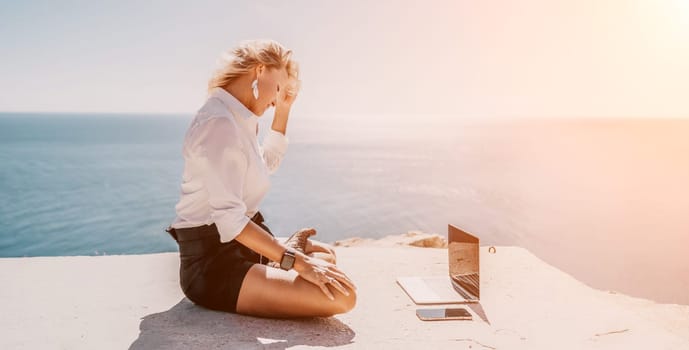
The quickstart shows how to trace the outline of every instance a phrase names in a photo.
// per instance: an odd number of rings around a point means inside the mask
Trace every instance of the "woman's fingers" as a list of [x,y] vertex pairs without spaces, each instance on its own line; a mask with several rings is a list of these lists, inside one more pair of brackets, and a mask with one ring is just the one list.
[[321,289],[323,292],[331,301],[334,300],[334,296],[330,290],[328,288],[324,282],[319,282],[318,284]]
[[[352,290],[356,290],[356,288],[354,287],[352,282],[345,276],[331,272],[329,273],[331,279],[336,282],[340,286],[345,285],[351,289]],[[348,296],[349,292],[348,291],[347,293],[342,293]],[[331,282],[333,285],[335,284]]]
[[329,283],[339,291],[346,296],[349,296],[349,293],[336,278],[333,278],[331,277],[328,283]]
[[346,276],[343,276],[340,278],[337,279],[342,282],[350,288],[350,289],[355,290],[356,290],[356,287],[350,279]]
[[301,276],[310,282],[318,286],[321,290],[330,300],[334,300],[334,296],[330,289],[326,285],[330,284],[341,293],[349,297],[350,293],[346,287],[352,290],[356,290],[356,288],[351,280],[335,265],[316,258],[309,259],[307,258],[306,262],[310,265],[307,269],[299,272]]
[[[327,286],[328,283],[333,286],[337,290],[345,296],[349,296],[350,292],[346,290],[346,288],[339,282],[340,276],[335,275],[335,277],[330,276],[325,272],[319,280],[318,285],[324,293],[330,300],[334,300],[334,296],[331,291]],[[346,284],[348,282],[342,281]],[[332,274],[332,272],[329,273]],[[322,280],[325,279],[325,281]]]
[[316,265],[311,268],[314,268],[303,274],[300,274],[302,278],[303,278],[319,287],[321,290],[331,301],[334,300],[334,296],[331,292],[326,285],[332,278],[327,276],[327,269]]
[[349,277],[342,271],[334,265],[330,263],[328,267],[327,265],[326,275],[327,274],[334,277],[341,282],[348,286],[351,290],[356,290],[356,287]]
[[356,286],[353,283],[344,272],[335,267],[331,267],[330,273],[334,275],[339,280],[343,282],[353,290],[356,290]]
[[338,265],[333,265],[332,267],[331,265],[331,270],[332,270],[340,274],[345,275],[346,275],[343,271],[339,269],[340,268],[336,266]]

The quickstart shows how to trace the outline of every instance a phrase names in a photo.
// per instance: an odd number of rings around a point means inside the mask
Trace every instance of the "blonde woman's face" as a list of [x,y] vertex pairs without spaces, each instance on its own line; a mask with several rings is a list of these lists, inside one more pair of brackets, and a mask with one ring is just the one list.
[[252,111],[255,115],[260,116],[270,107],[275,106],[279,91],[287,86],[288,82],[288,75],[286,69],[278,69],[268,68],[262,70],[262,72],[258,74],[258,83],[259,97],[255,102],[254,107]]

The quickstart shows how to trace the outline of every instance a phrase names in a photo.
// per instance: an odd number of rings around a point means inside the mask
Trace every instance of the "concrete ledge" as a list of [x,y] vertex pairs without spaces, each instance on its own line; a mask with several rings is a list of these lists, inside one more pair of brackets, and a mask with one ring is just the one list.
[[293,320],[271,320],[211,311],[195,306],[184,297],[178,286],[178,253],[121,256],[8,258],[0,260],[2,330],[0,349],[188,349],[192,348],[253,349],[317,348],[442,349],[600,349],[647,348],[689,349],[689,306],[661,304],[591,288],[543,262],[524,249],[513,247],[497,247],[497,254],[488,254],[486,247],[481,248],[482,303],[470,310],[475,316],[473,321],[422,322],[415,315],[416,307],[394,281],[398,275],[441,275],[447,272],[447,249],[410,247],[392,243],[388,238],[377,243],[365,242],[349,247],[337,246],[339,264],[358,285],[358,306],[350,313],[336,317]]

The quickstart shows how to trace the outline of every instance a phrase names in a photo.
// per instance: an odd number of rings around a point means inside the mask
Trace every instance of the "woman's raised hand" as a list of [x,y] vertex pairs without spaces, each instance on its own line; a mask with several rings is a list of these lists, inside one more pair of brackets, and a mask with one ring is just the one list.
[[329,299],[334,300],[334,296],[327,286],[329,284],[341,293],[347,296],[350,295],[345,286],[354,291],[356,288],[350,279],[335,265],[321,259],[307,256],[299,253],[299,257],[293,268],[299,273],[299,276],[319,287],[321,290]]
[[294,78],[290,78],[288,84],[279,90],[276,104],[276,108],[290,108],[292,104],[296,98],[298,94],[300,89],[301,81]]

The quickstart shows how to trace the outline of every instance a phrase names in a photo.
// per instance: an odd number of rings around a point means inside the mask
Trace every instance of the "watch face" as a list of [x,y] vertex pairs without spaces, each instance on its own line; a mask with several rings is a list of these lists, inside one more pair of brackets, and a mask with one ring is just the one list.
[[286,251],[282,258],[280,265],[281,269],[288,270],[292,269],[295,261],[295,257],[293,252]]

